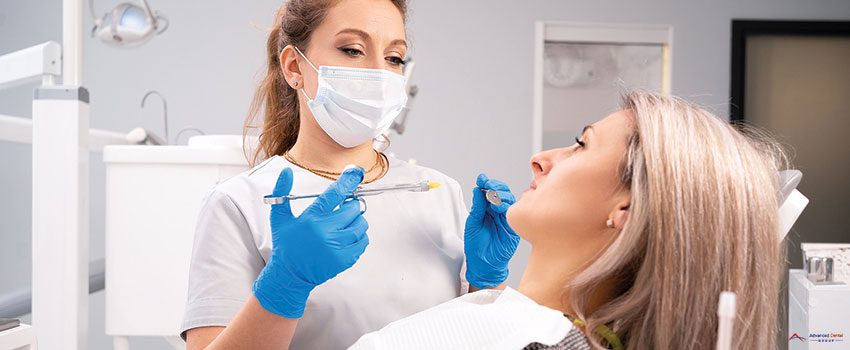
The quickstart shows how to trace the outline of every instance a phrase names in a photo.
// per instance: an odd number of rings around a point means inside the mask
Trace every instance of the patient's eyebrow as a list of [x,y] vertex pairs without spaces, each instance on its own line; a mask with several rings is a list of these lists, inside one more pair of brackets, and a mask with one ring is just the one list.
[[593,130],[593,125],[587,125],[582,129],[582,133],[580,134],[584,135],[588,130]]

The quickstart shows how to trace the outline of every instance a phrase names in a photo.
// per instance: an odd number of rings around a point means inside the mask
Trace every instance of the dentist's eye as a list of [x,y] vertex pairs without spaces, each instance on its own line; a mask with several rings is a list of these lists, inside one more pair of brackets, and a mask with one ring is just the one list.
[[401,66],[406,65],[407,61],[399,57],[395,56],[391,56],[386,58],[386,59],[391,65],[396,66]]
[[586,143],[577,137],[575,139],[576,144],[580,145],[579,146],[579,148],[584,148],[586,145]]
[[339,50],[343,52],[347,55],[351,57],[359,57],[363,55],[363,52],[357,49],[351,48],[339,48]]

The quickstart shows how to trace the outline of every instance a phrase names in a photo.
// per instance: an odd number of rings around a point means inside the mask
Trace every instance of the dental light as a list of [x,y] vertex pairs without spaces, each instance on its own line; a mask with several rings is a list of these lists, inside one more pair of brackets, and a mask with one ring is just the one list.
[[141,0],[143,6],[129,2],[121,3],[112,10],[99,18],[94,12],[94,0],[90,0],[89,5],[95,24],[91,35],[112,46],[121,47],[130,47],[139,46],[150,40],[154,35],[163,33],[168,27],[169,22],[159,11],[152,11],[147,0]]

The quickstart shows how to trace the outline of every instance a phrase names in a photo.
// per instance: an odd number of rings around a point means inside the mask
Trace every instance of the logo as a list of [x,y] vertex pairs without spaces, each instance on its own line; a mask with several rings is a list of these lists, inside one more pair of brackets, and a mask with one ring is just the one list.
[[843,333],[835,332],[813,333],[808,334],[807,338],[802,337],[795,332],[788,339],[789,343],[793,341],[807,342],[814,343],[842,343],[846,341],[845,335]]
[[824,343],[828,343],[845,342],[844,333],[830,332],[823,333],[809,333],[809,342]]
[[801,337],[796,333],[795,333],[788,338],[789,342],[793,339],[797,339],[804,342],[805,340],[806,339]]

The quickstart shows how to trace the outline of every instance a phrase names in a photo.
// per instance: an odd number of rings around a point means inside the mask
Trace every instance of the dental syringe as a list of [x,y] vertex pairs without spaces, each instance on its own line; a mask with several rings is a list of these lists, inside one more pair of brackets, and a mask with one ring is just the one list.
[[[357,199],[367,196],[372,196],[382,194],[388,192],[404,191],[413,192],[426,192],[432,189],[436,189],[442,185],[437,182],[432,182],[425,180],[420,182],[410,183],[389,185],[377,187],[359,187],[350,195],[346,198]],[[262,199],[265,204],[282,204],[286,199],[293,200],[321,197],[321,193],[315,194],[300,195],[274,196],[266,196]]]

